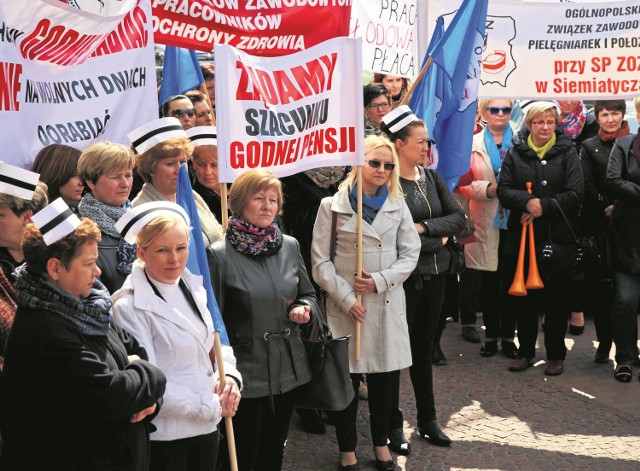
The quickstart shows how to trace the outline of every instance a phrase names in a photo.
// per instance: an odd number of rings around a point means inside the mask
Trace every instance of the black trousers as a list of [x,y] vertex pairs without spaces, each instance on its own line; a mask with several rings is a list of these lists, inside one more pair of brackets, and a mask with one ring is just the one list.
[[[510,298],[508,315],[515,317],[517,322],[519,346],[518,356],[529,358],[535,357],[535,348],[539,326],[539,313],[545,313],[544,327],[546,356],[547,360],[564,360],[566,356],[566,347],[564,341],[574,300],[567,292],[570,281],[568,276],[551,275],[555,278],[543,280],[545,286],[541,289],[529,290],[527,296],[512,296],[505,293]],[[504,255],[505,263],[505,280],[513,280],[517,261],[517,255]],[[506,291],[511,283],[507,283]],[[525,261],[525,266],[529,265]]]
[[[269,397],[251,398],[242,398],[236,414],[233,418],[233,424],[239,471],[277,471],[282,468],[283,454],[295,402],[299,389],[297,388],[291,391],[273,396],[274,414]],[[228,455],[226,451],[227,443],[225,439],[221,446],[225,447],[224,452],[220,453],[220,464],[219,469],[227,471],[230,469]]]
[[171,441],[151,441],[150,446],[150,471],[211,471],[215,469],[218,452],[219,442],[219,433],[216,429],[213,433]]
[[[388,435],[394,389],[399,383],[399,371],[379,373],[366,373],[368,393],[368,401],[370,416],[370,428],[373,446],[386,446]],[[336,435],[340,452],[347,452],[355,451],[357,443],[357,432],[356,423],[358,408],[358,389],[363,374],[351,374],[351,379],[355,394],[354,398],[345,410],[337,412],[327,412],[330,419],[336,425]]]

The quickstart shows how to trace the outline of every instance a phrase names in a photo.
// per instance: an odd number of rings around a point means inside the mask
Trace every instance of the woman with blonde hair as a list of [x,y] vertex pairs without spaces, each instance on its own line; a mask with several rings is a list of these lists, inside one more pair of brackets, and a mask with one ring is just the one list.
[[231,347],[223,346],[223,359],[227,379],[224,390],[212,365],[214,329],[211,314],[207,308],[207,293],[202,284],[202,277],[192,274],[186,267],[189,251],[189,218],[179,205],[168,202],[154,202],[141,205],[127,212],[117,224],[123,236],[131,242],[136,242],[138,256],[132,272],[121,289],[113,295],[113,314],[115,323],[133,333],[145,348],[149,356],[149,361],[161,369],[167,378],[167,387],[161,412],[153,421],[156,430],[151,434],[151,456],[150,471],[172,471],[178,469],[186,471],[213,470],[217,459],[218,437],[217,425],[223,417],[232,417],[240,400],[241,376],[235,368],[235,360]]
[[[393,470],[394,466],[387,443],[394,387],[399,380],[399,371],[411,365],[411,356],[404,295],[402,284],[415,268],[420,250],[420,242],[409,210],[403,198],[397,171],[398,160],[393,144],[385,138],[373,135],[365,138],[365,165],[362,169],[362,200],[363,212],[362,231],[362,277],[354,276],[356,269],[358,216],[356,212],[357,195],[355,167],[348,175],[336,195],[322,200],[316,221],[312,249],[313,279],[328,293],[327,306],[327,320],[334,336],[355,335],[355,322],[361,322],[361,361],[355,361],[355,342],[351,342],[349,355],[355,398],[343,412],[333,413],[340,452],[340,469],[351,470],[359,469],[355,452],[357,441],[356,419],[358,404],[357,392],[362,374],[366,373],[368,389],[371,431],[377,470]],[[326,235],[335,216],[335,240]],[[362,302],[357,301],[357,294],[362,295]]]

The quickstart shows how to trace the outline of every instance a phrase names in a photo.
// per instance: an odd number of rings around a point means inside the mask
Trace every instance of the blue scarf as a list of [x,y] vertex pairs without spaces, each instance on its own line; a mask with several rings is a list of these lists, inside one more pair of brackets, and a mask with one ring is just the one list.
[[484,129],[484,144],[488,154],[489,154],[491,160],[491,164],[494,172],[497,176],[501,166],[502,162],[507,152],[512,146],[513,132],[511,126],[508,125],[504,132],[502,140],[501,148],[498,147],[491,133],[488,129]]
[[[363,214],[363,219],[370,224],[372,224],[378,212],[388,197],[388,189],[386,185],[382,185],[378,189],[375,196],[371,197],[367,197],[363,194],[362,198]],[[354,185],[349,194],[349,201],[354,212],[357,212],[357,190]]]
[[[484,144],[488,154],[490,156],[492,168],[496,176],[496,180],[499,180],[500,176],[499,172],[502,162],[508,151],[512,146],[513,134],[512,128],[508,125],[505,130],[503,135],[501,147],[499,149],[492,135],[487,128],[484,131]],[[499,203],[493,223],[493,227],[497,229],[507,229],[507,223],[510,211],[504,208]]]

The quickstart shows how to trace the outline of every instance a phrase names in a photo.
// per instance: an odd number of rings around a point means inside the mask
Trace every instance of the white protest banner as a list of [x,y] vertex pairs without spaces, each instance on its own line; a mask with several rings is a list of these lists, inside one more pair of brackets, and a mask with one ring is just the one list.
[[150,0],[130,0],[124,14],[114,17],[103,17],[84,12],[55,0],[33,0],[29,2],[0,2],[0,142],[5,146],[2,159],[14,165],[28,167],[42,146],[57,143],[81,149],[98,140],[108,140],[128,144],[126,133],[157,116],[156,79],[152,37],[150,29]]
[[363,44],[363,69],[368,71],[405,77],[412,79],[419,73],[420,64],[417,58],[418,50],[416,31],[418,16],[416,0],[354,0],[352,7],[349,37],[361,37]]
[[[632,0],[603,3],[543,3],[515,2],[508,0],[491,0],[488,9],[485,43],[483,49],[483,64],[479,96],[489,98],[518,98],[601,99],[628,98],[640,95],[640,0]],[[431,0],[428,5],[428,24],[431,31],[438,16],[444,15],[446,27],[461,2],[449,0]]]
[[352,0],[152,0],[153,16],[152,20],[154,36],[156,43],[208,52],[213,49],[214,44],[226,44],[256,55],[275,56],[293,53],[308,48],[333,37],[347,36]]
[[226,45],[215,46],[216,70],[216,99],[218,114],[218,146],[219,182],[229,182],[246,170],[254,168],[265,168],[279,178],[313,168],[329,166],[359,165],[363,164],[363,103],[361,79],[362,72],[360,39],[336,38],[324,42],[305,51],[290,55],[270,58],[252,56]]

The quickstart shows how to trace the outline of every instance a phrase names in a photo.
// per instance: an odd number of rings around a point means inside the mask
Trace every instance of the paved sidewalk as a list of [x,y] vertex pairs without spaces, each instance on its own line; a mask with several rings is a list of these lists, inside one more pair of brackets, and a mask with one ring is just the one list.
[[[448,365],[434,368],[436,400],[439,421],[454,443],[450,448],[437,447],[420,438],[415,431],[415,403],[407,370],[403,371],[401,379],[401,402],[405,417],[405,431],[413,449],[409,457],[393,455],[399,469],[415,471],[438,470],[640,470],[640,385],[635,374],[632,383],[622,384],[613,378],[613,364],[599,365],[593,362],[596,346],[594,324],[588,319],[584,335],[566,338],[568,352],[564,374],[558,377],[545,377],[544,350],[539,351],[535,367],[521,373],[513,373],[506,370],[510,360],[501,355],[484,359],[478,353],[479,345],[466,342],[460,337],[460,323],[448,323],[442,342],[443,349],[448,358]],[[327,424],[327,434],[323,436],[308,434],[301,430],[298,417],[294,414],[285,455],[284,471],[314,471],[335,470],[339,460],[334,428]],[[366,403],[361,403],[358,427],[360,433],[357,453],[362,471],[376,469],[370,436]],[[542,346],[543,336],[541,331],[538,340]]]

